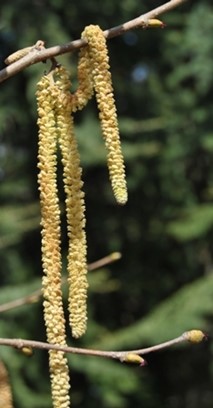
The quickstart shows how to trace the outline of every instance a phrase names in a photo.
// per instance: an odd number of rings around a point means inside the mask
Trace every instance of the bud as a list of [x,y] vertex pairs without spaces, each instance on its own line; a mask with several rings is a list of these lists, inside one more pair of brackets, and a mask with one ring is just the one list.
[[157,28],[159,27],[164,28],[165,26],[165,22],[164,24],[161,20],[157,19],[152,19],[148,20],[147,26],[151,28]]
[[33,351],[32,347],[26,346],[25,346],[21,348],[20,351],[27,356],[31,356],[33,355]]
[[202,342],[202,341],[207,339],[207,337],[205,333],[204,333],[200,330],[191,330],[184,333],[184,336],[186,340],[192,343],[198,343]]
[[122,255],[120,252],[114,252],[110,254],[110,256],[111,260],[115,261],[121,259]]
[[148,363],[139,355],[134,353],[128,353],[123,356],[125,357],[122,357],[122,362],[133,364],[137,364],[141,366],[144,366]]

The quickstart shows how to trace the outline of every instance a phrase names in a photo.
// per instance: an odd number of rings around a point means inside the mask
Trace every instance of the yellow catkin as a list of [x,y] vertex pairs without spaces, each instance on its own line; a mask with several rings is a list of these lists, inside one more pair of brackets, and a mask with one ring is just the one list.
[[113,89],[111,75],[109,68],[109,60],[106,42],[103,32],[99,26],[91,25],[86,27],[82,34],[82,38],[86,40],[89,46],[89,53],[92,69],[94,85],[98,107],[100,112],[99,115],[103,135],[108,154],[107,157],[109,173],[113,191],[116,199],[119,204],[125,204],[127,200],[127,190],[125,172],[124,162],[119,134],[117,116],[113,92]]
[[[43,304],[44,308],[44,317],[46,328],[48,342],[62,345],[66,345],[65,327],[65,323],[62,300],[61,281],[60,229],[60,215],[59,204],[57,195],[56,162],[57,135],[55,126],[54,103],[50,90],[50,81],[49,77],[44,77],[38,82],[37,97],[38,110],[39,142],[38,162],[39,172],[38,179],[40,194],[41,210],[42,242],[42,261],[44,274],[42,282],[42,288],[44,300]],[[56,408],[68,408],[70,405],[69,392],[69,375],[67,361],[66,357],[63,352],[52,350],[49,353],[49,361],[53,407]]]
[[84,194],[82,190],[83,183],[81,178],[82,174],[82,170],[80,166],[80,160],[77,143],[74,132],[74,127],[73,118],[71,114],[72,109],[72,105],[70,101],[70,94],[69,90],[71,85],[67,71],[62,66],[58,70],[58,80],[55,82],[61,91],[56,111],[58,132],[59,134],[59,144],[61,149],[62,155],[64,185],[66,196],[66,210],[68,229],[69,244],[68,255],[68,271],[69,293],[69,305],[70,323],[72,330],[72,335],[77,338],[84,334],[86,330],[87,318],[87,269],[86,254],[87,250],[85,228],[85,209]]
[[91,98],[93,95],[93,84],[92,73],[89,55],[89,51],[87,47],[82,47],[84,48],[81,48],[79,53],[78,68],[78,87],[76,91],[72,96],[72,111],[75,112],[76,110],[80,110],[84,108],[87,103]]
[[15,52],[7,57],[4,62],[5,62],[5,64],[9,65],[17,61],[25,56],[30,52],[35,49],[40,50],[44,48],[44,43],[42,40],[38,40],[35,45],[28,47],[26,47]]
[[5,366],[1,360],[0,363],[0,407],[7,408],[13,408],[12,394],[8,376],[7,370]]

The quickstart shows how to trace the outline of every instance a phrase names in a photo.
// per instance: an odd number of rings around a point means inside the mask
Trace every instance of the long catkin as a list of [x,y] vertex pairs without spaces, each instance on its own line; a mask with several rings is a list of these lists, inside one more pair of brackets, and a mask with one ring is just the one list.
[[87,279],[87,261],[86,257],[87,253],[85,226],[86,221],[85,216],[85,209],[84,194],[82,190],[83,183],[82,180],[82,170],[80,164],[80,159],[77,142],[74,132],[74,125],[73,118],[71,114],[73,109],[72,100],[70,97],[70,89],[71,85],[68,73],[65,68],[61,66],[58,69],[56,85],[60,91],[56,111],[58,136],[60,149],[62,154],[63,174],[64,187],[66,195],[66,211],[69,243],[68,254],[68,272],[69,294],[68,300],[69,302],[69,319],[73,337],[77,338],[81,336],[85,333],[87,324],[87,290],[88,286]]
[[[39,139],[38,164],[39,171],[38,180],[40,193],[42,237],[42,260],[44,275],[42,281],[42,290],[44,299],[43,303],[44,311],[44,317],[48,342],[55,344],[66,345],[65,326],[64,314],[62,301],[61,280],[61,259],[60,236],[60,214],[56,175],[56,165],[57,134],[55,124],[54,101],[50,91],[51,85],[49,76],[44,77],[39,81],[37,92]],[[70,387],[67,360],[63,352],[54,350],[49,350],[49,362],[51,385],[52,399],[54,408],[69,408],[70,404],[69,391]]]
[[102,132],[107,152],[107,159],[110,179],[115,197],[118,203],[124,205],[127,201],[127,191],[125,171],[124,160],[122,152],[118,126],[117,114],[113,92],[112,80],[110,71],[108,51],[104,34],[100,27],[96,25],[89,25],[84,30],[81,37],[86,40],[88,44],[89,54],[96,97],[99,110],[99,117],[101,124]]

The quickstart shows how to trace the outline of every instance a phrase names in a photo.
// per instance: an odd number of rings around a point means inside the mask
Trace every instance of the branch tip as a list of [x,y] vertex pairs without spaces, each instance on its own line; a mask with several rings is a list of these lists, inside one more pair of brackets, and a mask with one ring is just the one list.
[[184,333],[183,332],[183,336],[188,342],[193,343],[201,343],[202,341],[206,341],[208,338],[207,334],[200,330],[194,329],[189,331],[188,331]]

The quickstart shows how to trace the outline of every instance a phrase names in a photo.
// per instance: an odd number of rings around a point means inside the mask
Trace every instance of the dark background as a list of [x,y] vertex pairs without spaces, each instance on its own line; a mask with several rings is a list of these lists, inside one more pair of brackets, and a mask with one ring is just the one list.
[[[185,345],[147,356],[148,366],[144,368],[126,366],[109,360],[79,356],[69,356],[72,388],[71,392],[72,406],[90,408],[128,408],[132,406],[150,408],[211,408],[213,403],[212,379],[213,285],[212,271],[213,209],[213,129],[213,94],[213,8],[211,0],[189,2],[161,17],[167,26],[163,29],[135,30],[108,42],[121,136],[126,165],[129,199],[126,206],[120,207],[115,203],[108,177],[105,153],[94,99],[75,119],[83,170],[87,215],[88,263],[115,251],[121,251],[121,261],[89,273],[90,287],[88,300],[89,316],[87,335],[81,340],[73,341],[68,327],[68,344],[103,349],[128,349],[147,346],[170,339],[191,328],[199,328],[209,333],[209,341],[199,345]],[[0,304],[19,298],[39,288],[42,274],[40,243],[40,216],[37,183],[37,121],[35,95],[36,83],[50,64],[39,63],[1,84],[0,139]],[[20,48],[33,44],[40,39],[45,41],[47,47],[78,39],[86,24],[98,24],[104,29],[118,25],[160,5],[161,1],[111,0],[103,1],[27,0],[1,1],[0,14],[0,62],[3,69],[6,56]],[[31,358],[9,348],[0,347],[0,355],[10,372],[15,408],[51,408],[47,353],[36,350]],[[16,337],[45,341],[45,332],[42,314],[42,300],[0,314],[0,337]],[[75,90],[77,53],[57,57],[70,71]],[[66,273],[66,227],[63,219],[63,243],[64,273]],[[62,191],[62,185],[59,168],[59,185]]]

